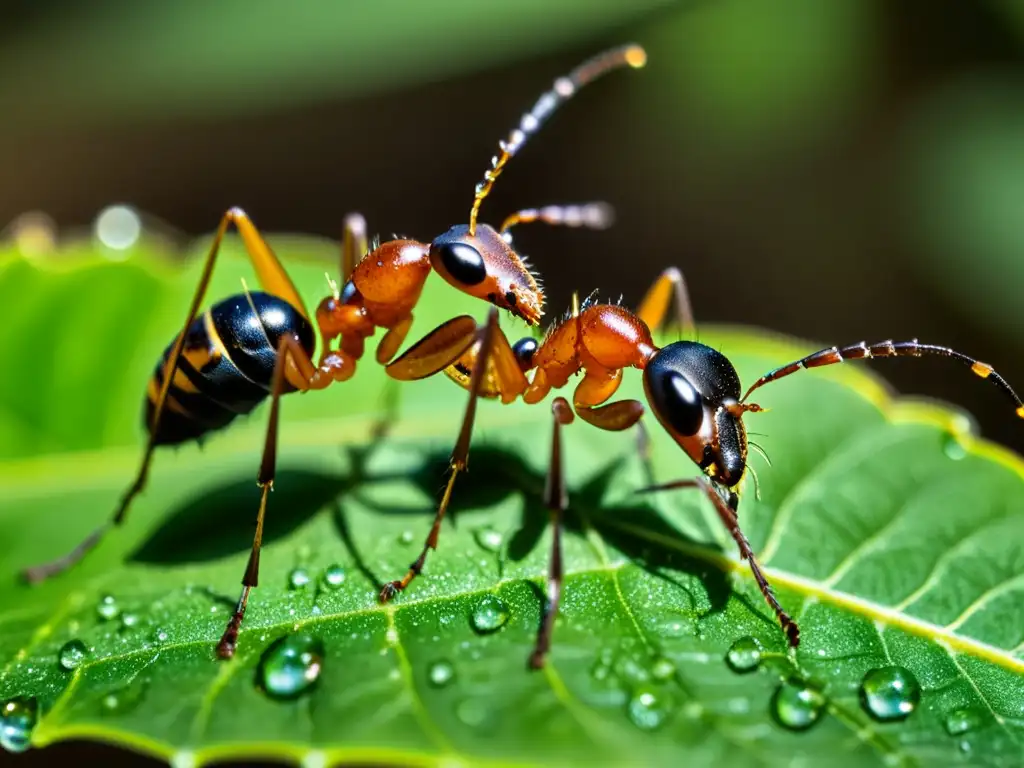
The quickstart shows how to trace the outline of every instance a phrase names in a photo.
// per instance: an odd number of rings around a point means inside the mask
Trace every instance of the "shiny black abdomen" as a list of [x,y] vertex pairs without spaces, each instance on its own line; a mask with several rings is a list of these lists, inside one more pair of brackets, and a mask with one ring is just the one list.
[[[207,433],[225,427],[238,415],[248,413],[270,394],[279,340],[284,332],[296,335],[305,351],[312,356],[315,338],[312,326],[295,308],[281,298],[261,292],[233,296],[215,305],[194,320],[188,329],[176,376],[171,384],[157,434],[156,444],[176,444],[198,438]],[[163,382],[163,370],[173,345],[173,341],[165,350],[154,372],[145,407],[145,424],[149,429],[157,395]]]

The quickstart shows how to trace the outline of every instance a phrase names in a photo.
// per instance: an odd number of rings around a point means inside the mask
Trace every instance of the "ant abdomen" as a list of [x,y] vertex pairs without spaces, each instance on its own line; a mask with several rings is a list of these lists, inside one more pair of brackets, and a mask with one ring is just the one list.
[[[314,343],[313,328],[297,309],[281,298],[262,292],[234,295],[215,305],[192,322],[186,332],[182,353],[168,391],[166,405],[155,439],[156,444],[177,444],[198,438],[209,432],[225,427],[238,415],[249,413],[270,394],[279,338],[286,333],[296,336],[305,350],[312,354]],[[145,424],[149,431],[156,400],[160,391],[168,358],[174,346],[173,341],[164,351],[148,384],[145,411]]]

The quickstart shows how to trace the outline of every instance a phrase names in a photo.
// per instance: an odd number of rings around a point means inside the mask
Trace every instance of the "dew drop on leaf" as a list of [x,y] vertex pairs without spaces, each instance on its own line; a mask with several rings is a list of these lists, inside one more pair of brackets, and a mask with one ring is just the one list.
[[651,671],[646,664],[646,660],[642,661],[635,655],[631,653],[624,653],[617,658],[614,667],[615,675],[626,684],[635,685],[642,683],[646,683],[652,676]]
[[399,543],[405,545],[411,544],[414,540],[414,533],[410,530],[405,530],[400,534],[399,539]]
[[469,727],[478,727],[484,725],[487,721],[489,717],[489,713],[485,705],[485,702],[477,698],[469,698],[461,701],[456,707],[456,715],[460,722]]
[[117,603],[115,598],[111,595],[105,595],[100,600],[97,606],[97,614],[103,620],[107,621],[115,619],[120,613],[120,608]]
[[763,649],[760,643],[756,638],[749,636],[738,638],[727,651],[726,658],[727,663],[732,670],[738,673],[747,673],[756,670],[760,664]]
[[322,581],[325,587],[332,590],[339,588],[346,581],[346,573],[344,568],[339,564],[333,564],[326,569],[323,575]]
[[982,724],[983,720],[980,711],[968,708],[955,710],[948,715],[944,721],[944,726],[948,735],[953,736],[957,736],[965,734],[976,729]]
[[771,701],[771,713],[778,723],[789,730],[800,731],[808,729],[819,720],[826,703],[824,695],[816,689],[802,683],[783,682],[776,690]]
[[161,628],[157,628],[151,635],[151,641],[156,645],[160,645],[164,643],[169,639],[169,635],[167,631]]
[[961,460],[966,457],[967,451],[962,441],[955,434],[948,434],[943,441],[943,451],[947,457],[953,460]]
[[913,674],[905,668],[897,666],[872,669],[865,675],[860,687],[860,698],[863,707],[871,716],[880,721],[890,721],[901,720],[909,716],[920,702],[921,692],[919,684]]
[[477,602],[470,615],[470,622],[473,629],[480,634],[489,634],[502,628],[507,622],[510,616],[509,609],[506,603],[495,595],[486,595]]
[[311,579],[309,572],[304,567],[296,567],[289,572],[288,577],[288,585],[289,589],[294,590],[302,589],[310,583]]
[[453,681],[455,674],[455,669],[451,662],[444,660],[440,660],[431,664],[428,669],[428,678],[431,685],[436,688],[443,688]]
[[110,716],[124,714],[136,708],[142,700],[146,687],[145,682],[141,682],[107,692],[100,701],[103,714]]
[[58,652],[58,661],[61,668],[68,671],[76,669],[84,660],[88,654],[88,650],[85,644],[81,640],[73,639],[64,644]]
[[663,695],[654,688],[645,686],[637,689],[631,697],[627,705],[627,714],[631,722],[642,730],[648,731],[655,730],[663,724],[671,712]]
[[676,673],[676,665],[670,659],[663,657],[656,657],[651,667],[651,675],[655,680],[662,681],[666,681],[672,679]]
[[502,533],[489,526],[479,528],[474,531],[474,539],[481,548],[489,552],[498,552],[501,548],[503,544],[503,537]]
[[20,697],[4,702],[0,707],[0,747],[9,752],[19,753],[27,751],[31,744],[31,733],[36,724],[38,717],[38,702],[33,698]]
[[139,622],[139,618],[137,614],[125,612],[121,614],[121,627],[122,631],[127,631],[137,626]]
[[268,697],[278,700],[288,700],[297,698],[312,689],[318,680],[322,669],[324,651],[322,643],[317,639],[303,633],[299,633],[280,638],[273,643],[264,651],[257,669],[257,684]]

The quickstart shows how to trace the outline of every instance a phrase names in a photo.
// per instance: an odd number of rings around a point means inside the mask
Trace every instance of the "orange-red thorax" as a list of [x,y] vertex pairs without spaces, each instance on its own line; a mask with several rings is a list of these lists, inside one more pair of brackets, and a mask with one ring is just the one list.
[[385,304],[398,308],[411,308],[418,300],[431,269],[427,245],[413,240],[393,240],[381,244],[362,259],[352,273],[352,282],[368,304]]
[[587,363],[609,369],[620,369],[628,367],[642,368],[655,350],[654,343],[647,325],[626,308],[613,305],[593,305],[584,309],[580,314],[568,317],[551,330],[532,358],[534,365],[551,372],[570,367],[573,374]]

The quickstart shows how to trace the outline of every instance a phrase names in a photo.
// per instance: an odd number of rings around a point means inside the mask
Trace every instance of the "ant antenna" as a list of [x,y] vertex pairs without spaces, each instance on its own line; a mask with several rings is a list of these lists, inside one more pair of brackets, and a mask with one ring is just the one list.
[[474,235],[480,207],[507,163],[524,145],[528,137],[536,132],[562,102],[566,101],[585,85],[610,71],[626,65],[636,69],[646,65],[646,53],[640,45],[630,44],[603,52],[584,62],[568,74],[555,80],[552,89],[542,94],[530,111],[523,115],[517,128],[513,129],[506,139],[499,142],[500,154],[492,157],[491,168],[485,172],[483,180],[476,186],[474,200],[470,211],[469,234]]
[[553,226],[582,227],[599,230],[606,229],[613,224],[614,214],[612,207],[606,203],[594,202],[580,205],[549,206],[539,209],[524,209],[510,215],[505,219],[500,228],[500,233],[505,234],[515,225],[539,221]]

